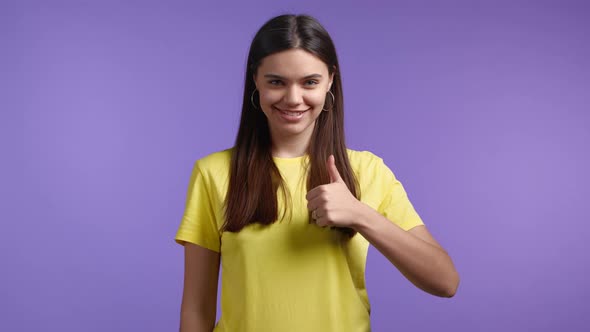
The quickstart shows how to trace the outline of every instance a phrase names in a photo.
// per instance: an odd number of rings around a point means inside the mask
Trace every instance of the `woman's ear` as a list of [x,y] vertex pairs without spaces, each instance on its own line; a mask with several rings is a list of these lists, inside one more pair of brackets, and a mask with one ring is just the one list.
[[334,72],[330,75],[329,85],[328,86],[328,91],[331,91],[331,87],[333,83],[334,75],[335,75]]

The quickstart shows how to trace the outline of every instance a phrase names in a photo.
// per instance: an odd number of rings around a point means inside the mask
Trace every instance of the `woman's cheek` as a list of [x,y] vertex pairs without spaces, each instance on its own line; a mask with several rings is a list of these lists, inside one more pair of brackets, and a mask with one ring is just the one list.
[[259,99],[261,104],[266,104],[268,103],[270,98],[269,99],[269,94],[268,92],[264,92],[260,91],[259,94]]
[[325,95],[320,92],[317,93],[315,92],[310,96],[308,100],[309,100],[308,103],[314,106],[319,108],[322,107],[325,101]]

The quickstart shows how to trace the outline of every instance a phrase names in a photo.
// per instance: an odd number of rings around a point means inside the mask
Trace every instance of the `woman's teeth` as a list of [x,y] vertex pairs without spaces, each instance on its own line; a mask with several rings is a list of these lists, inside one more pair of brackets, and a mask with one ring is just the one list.
[[303,113],[304,112],[294,112],[284,111],[280,111],[283,112],[285,114],[293,116],[297,116]]

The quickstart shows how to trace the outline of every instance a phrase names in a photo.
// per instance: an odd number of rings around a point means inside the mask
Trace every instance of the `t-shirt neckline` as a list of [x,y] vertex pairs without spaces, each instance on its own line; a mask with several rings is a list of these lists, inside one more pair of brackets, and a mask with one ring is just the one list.
[[308,154],[304,154],[306,155],[295,157],[278,157],[274,156],[272,157],[273,161],[274,161],[278,163],[293,163],[300,162],[308,157]]

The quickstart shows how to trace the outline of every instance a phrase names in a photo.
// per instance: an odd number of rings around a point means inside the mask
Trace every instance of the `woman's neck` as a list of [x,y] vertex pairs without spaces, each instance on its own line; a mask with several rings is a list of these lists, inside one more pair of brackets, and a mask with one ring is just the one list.
[[285,137],[273,137],[272,150],[272,157],[289,158],[293,158],[302,156],[308,153],[307,151],[310,139],[309,137],[302,137],[302,134],[297,136]]

